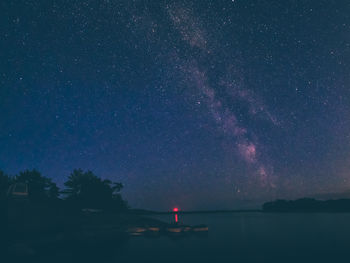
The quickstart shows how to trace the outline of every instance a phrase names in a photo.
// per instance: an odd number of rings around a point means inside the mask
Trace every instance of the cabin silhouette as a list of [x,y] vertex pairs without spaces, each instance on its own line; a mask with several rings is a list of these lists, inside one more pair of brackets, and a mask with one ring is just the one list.
[[8,198],[13,199],[27,199],[28,197],[28,184],[24,183],[13,183],[9,188],[7,194]]

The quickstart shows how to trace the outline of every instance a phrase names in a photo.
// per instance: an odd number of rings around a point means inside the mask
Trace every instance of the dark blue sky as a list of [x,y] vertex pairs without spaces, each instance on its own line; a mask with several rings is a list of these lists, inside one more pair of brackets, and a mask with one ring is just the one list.
[[124,194],[131,206],[162,210],[177,205],[183,209],[234,208],[245,207],[275,198],[294,198],[329,192],[342,192],[350,189],[350,2],[346,0],[275,1],[271,0],[175,1],[104,0],[98,1],[33,1],[2,1],[0,5],[1,36],[0,41],[0,168],[12,175],[22,170],[36,168],[61,186],[73,168],[90,169],[101,177],[123,182],[125,186]]

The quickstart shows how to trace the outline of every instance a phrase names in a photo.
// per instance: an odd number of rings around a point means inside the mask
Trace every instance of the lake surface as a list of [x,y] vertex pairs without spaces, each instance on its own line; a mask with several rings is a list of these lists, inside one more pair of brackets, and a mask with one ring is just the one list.
[[[160,237],[156,238],[133,237],[115,254],[115,258],[109,262],[220,262],[350,262],[350,214],[275,214],[253,213],[219,213],[215,214],[195,214],[179,215],[181,221],[185,224],[207,224],[209,228],[208,236],[179,238]],[[172,223],[173,215],[162,215],[154,217]]]

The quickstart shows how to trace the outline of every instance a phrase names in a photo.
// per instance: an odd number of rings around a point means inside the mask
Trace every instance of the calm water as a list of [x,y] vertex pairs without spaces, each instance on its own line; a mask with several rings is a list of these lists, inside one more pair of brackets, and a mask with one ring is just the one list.
[[[186,224],[208,224],[210,233],[205,237],[191,237],[174,239],[167,237],[151,238],[133,237],[119,250],[113,262],[244,262],[350,262],[350,214],[273,214],[251,213],[225,213],[221,214],[202,214],[180,215],[180,221]],[[164,215],[156,217],[169,222],[174,219],[169,215]]]

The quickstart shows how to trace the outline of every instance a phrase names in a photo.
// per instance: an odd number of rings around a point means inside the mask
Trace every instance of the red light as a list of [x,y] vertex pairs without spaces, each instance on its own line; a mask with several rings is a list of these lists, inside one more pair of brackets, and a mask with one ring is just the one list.
[[175,214],[175,222],[178,223],[178,216],[179,215]]
[[173,212],[178,212],[180,210],[177,208],[173,208]]

